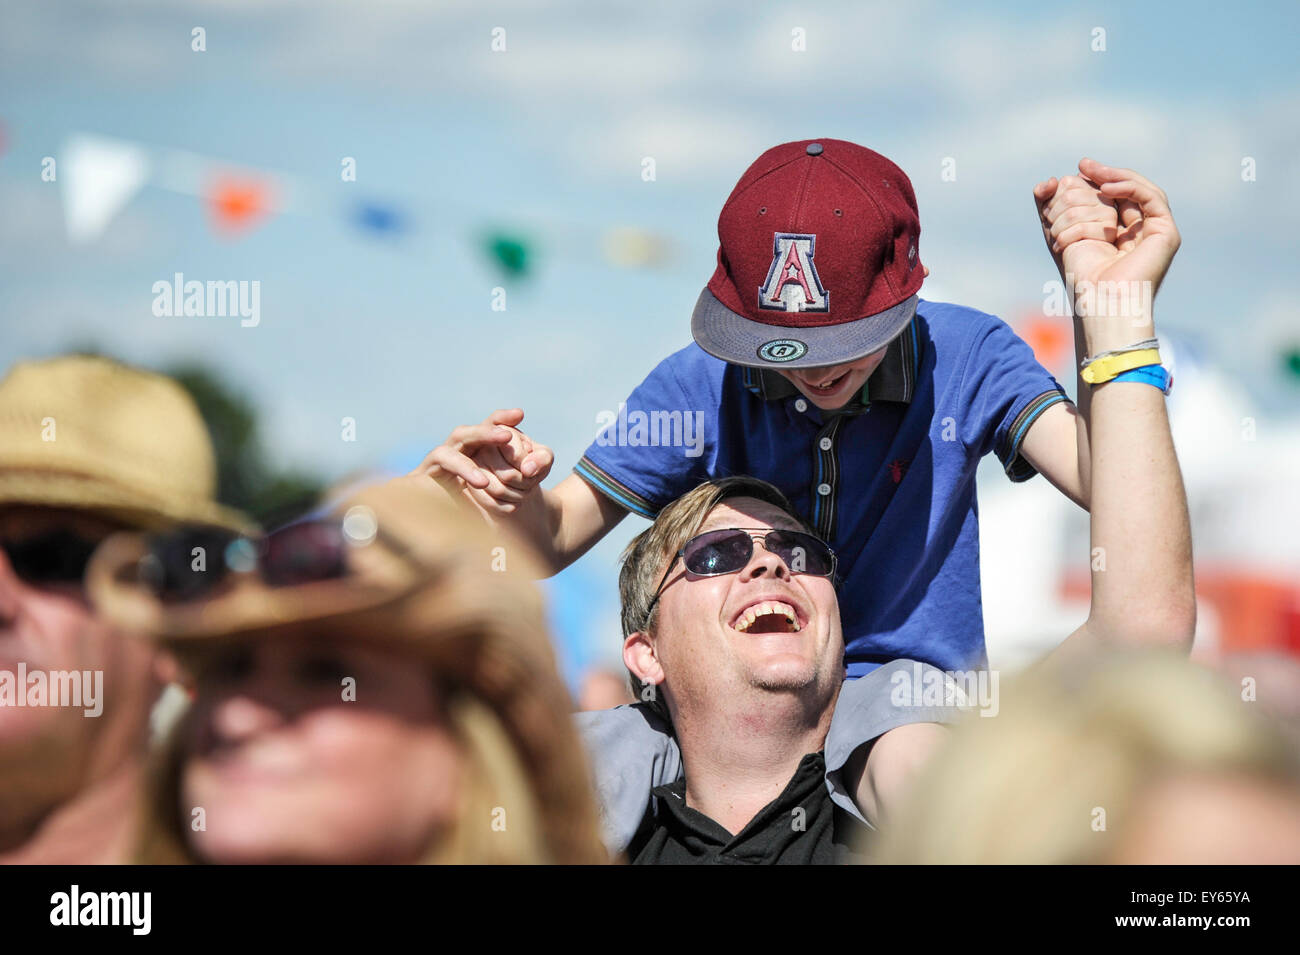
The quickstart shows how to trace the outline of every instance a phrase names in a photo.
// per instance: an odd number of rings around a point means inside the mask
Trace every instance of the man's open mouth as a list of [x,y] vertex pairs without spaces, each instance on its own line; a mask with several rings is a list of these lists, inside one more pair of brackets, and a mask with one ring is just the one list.
[[792,605],[781,601],[769,600],[753,604],[743,610],[732,623],[732,627],[738,631],[746,633],[798,633],[802,628],[798,613]]

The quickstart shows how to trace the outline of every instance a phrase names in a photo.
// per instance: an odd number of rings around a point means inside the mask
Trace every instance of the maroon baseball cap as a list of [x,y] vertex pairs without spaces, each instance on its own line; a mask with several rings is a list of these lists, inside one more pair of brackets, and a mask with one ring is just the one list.
[[924,273],[919,257],[919,217],[913,188],[906,174],[889,159],[865,147],[841,140],[823,139],[788,143],[768,149],[746,170],[723,206],[718,225],[720,243],[717,269],[695,305],[692,321],[693,338],[706,352],[734,364],[756,367],[810,368],[852,362],[885,346],[904,330],[914,315]]

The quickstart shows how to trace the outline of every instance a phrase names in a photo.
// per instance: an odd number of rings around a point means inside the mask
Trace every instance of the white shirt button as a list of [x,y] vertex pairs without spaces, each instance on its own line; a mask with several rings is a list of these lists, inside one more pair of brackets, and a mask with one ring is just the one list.
[[823,483],[818,486],[817,491],[820,496],[828,496],[831,492],[831,487],[828,483]]
[[800,398],[795,401],[795,407],[798,412],[802,413],[807,411],[808,405],[807,400]]
[[832,446],[832,440],[828,437],[822,437],[819,442],[819,447],[824,451],[830,450]]

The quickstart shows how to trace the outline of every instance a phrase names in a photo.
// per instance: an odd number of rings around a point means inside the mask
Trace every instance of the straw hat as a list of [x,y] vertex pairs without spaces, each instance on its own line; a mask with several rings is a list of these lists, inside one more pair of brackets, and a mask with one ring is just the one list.
[[100,547],[87,571],[88,590],[100,613],[126,630],[154,638],[196,671],[236,641],[273,639],[293,633],[335,634],[397,649],[428,664],[448,689],[466,694],[495,717],[531,791],[538,837],[545,845],[544,859],[557,862],[604,861],[588,767],[571,718],[572,703],[557,670],[538,587],[536,561],[523,543],[493,533],[424,478],[405,477],[365,489],[333,508],[349,542],[349,573],[343,577],[289,586],[270,587],[253,574],[232,576],[204,600],[174,603],[159,601],[136,574],[145,545],[139,535],[115,535]]
[[216,475],[214,454],[208,432],[191,397],[171,379],[98,357],[68,356],[16,364],[0,383],[0,504],[46,505],[95,511],[145,529],[184,523],[206,524],[244,531],[253,529],[247,518],[214,502]]

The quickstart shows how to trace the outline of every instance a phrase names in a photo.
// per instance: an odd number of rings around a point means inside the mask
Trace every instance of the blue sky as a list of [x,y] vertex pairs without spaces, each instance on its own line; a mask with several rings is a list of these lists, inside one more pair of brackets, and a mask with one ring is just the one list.
[[[617,404],[659,359],[689,341],[689,311],[714,265],[717,211],[736,179],[758,152],[779,142],[820,136],[855,140],[889,155],[913,177],[922,216],[921,258],[934,271],[924,293],[1014,318],[1037,305],[1054,273],[1038,229],[1029,189],[1038,178],[1070,172],[1082,154],[1138,169],[1167,190],[1185,242],[1157,303],[1158,322],[1216,355],[1272,414],[1294,416],[1298,389],[1276,371],[1278,353],[1300,339],[1292,297],[1298,248],[1300,85],[1294,49],[1300,5],[939,3],[556,3],[119,0],[113,3],[7,2],[0,9],[0,117],[7,145],[0,157],[0,360],[5,364],[88,341],[144,365],[202,356],[256,400],[273,454],[330,475],[416,459],[458,423],[479,420],[496,406],[524,406],[527,430],[556,449],[558,481],[595,433],[597,414]],[[67,242],[57,186],[40,181],[40,162],[81,131],[281,172],[301,185],[299,211],[274,217],[238,240],[214,234],[197,199],[147,186],[90,246]],[[188,278],[260,280],[263,321],[250,330],[229,319],[155,318],[150,287],[180,271]],[[494,223],[535,235],[539,256],[532,279],[509,286],[507,311],[491,311],[491,289],[502,282],[478,249],[480,230]],[[614,225],[651,229],[672,240],[673,260],[655,270],[622,270],[602,260],[596,239]],[[359,199],[391,200],[413,220],[410,234],[383,242],[355,228],[346,212]],[[612,561],[634,527],[630,521],[573,573],[610,587],[599,599],[601,627],[612,619]],[[357,158],[358,182],[339,181],[341,157]],[[357,418],[357,442],[339,440],[342,417]],[[507,52],[490,52],[492,28],[506,28]],[[641,157],[656,157],[657,181],[641,180]],[[190,50],[192,27],[207,30],[207,51]],[[790,50],[793,28],[806,30],[807,52]],[[1257,181],[1241,181],[1244,156],[1256,159]],[[956,181],[940,180],[944,158],[956,159]],[[1106,51],[1089,49],[1095,27],[1106,30]]]

